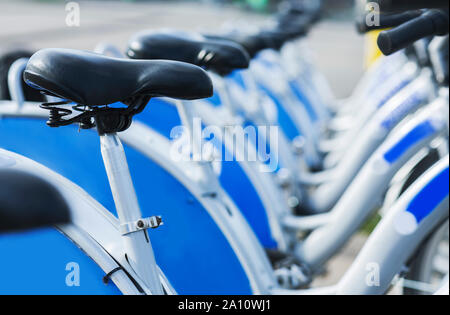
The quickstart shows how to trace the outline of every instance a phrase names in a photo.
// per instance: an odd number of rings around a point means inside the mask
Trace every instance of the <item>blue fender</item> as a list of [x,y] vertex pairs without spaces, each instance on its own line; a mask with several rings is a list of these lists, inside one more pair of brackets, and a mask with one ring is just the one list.
[[[150,231],[150,236],[158,263],[177,292],[181,294],[252,294],[249,281],[235,253],[221,231],[203,207],[189,191],[171,175],[155,163],[131,147],[124,145],[132,177],[135,184],[137,195],[144,216],[162,215],[165,225],[155,230]],[[44,119],[7,117],[0,120],[0,147],[21,154],[50,168],[77,184],[108,209],[115,209],[101,155],[98,135],[92,130],[77,131],[77,126],[53,128],[46,126]],[[146,112],[152,112],[149,108]]]
[[111,281],[106,286],[102,281],[104,274],[103,270],[74,244],[57,230],[50,228],[21,233],[0,235],[0,250],[2,254],[0,264],[0,294],[5,295],[115,295],[122,294]]
[[[260,197],[242,168],[239,162],[234,161],[222,161],[222,170],[219,179],[222,186],[233,200],[252,228],[263,246],[272,249],[276,248],[277,244],[272,235],[266,211]],[[170,130],[174,127],[181,125],[181,121],[175,108],[175,106],[160,99],[152,99],[149,104],[150,110],[146,111],[137,117],[138,120],[148,125],[170,140]],[[211,100],[215,102],[214,106],[221,106],[216,103],[217,97],[215,97]],[[221,152],[225,152],[224,145]]]
[[318,120],[318,115],[315,110],[310,100],[305,94],[302,89],[302,88],[298,82],[294,80],[293,80],[289,82],[289,86],[291,90],[295,96],[298,100],[300,105],[303,105],[308,114],[309,117],[312,122],[317,122]]
[[[267,96],[273,101],[275,105],[277,110],[278,120],[278,124],[283,132],[289,140],[293,140],[301,134],[295,123],[291,118],[284,108],[281,102],[273,92],[262,84],[257,82],[257,87],[263,94]],[[241,71],[235,71],[230,74],[229,78],[239,85],[239,86],[245,90],[247,88],[240,72]]]

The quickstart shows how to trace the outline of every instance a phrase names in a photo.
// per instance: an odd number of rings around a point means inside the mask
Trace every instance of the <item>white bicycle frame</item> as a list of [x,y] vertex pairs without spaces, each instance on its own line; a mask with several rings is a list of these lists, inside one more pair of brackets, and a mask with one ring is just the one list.
[[[449,158],[447,155],[419,178],[400,198],[393,206],[374,231],[350,268],[338,284],[337,294],[384,294],[388,289],[395,275],[399,273],[406,264],[420,244],[436,229],[449,218],[449,204],[448,193],[444,200],[440,200],[433,210],[422,222],[418,223],[413,215],[407,211],[408,207],[430,182],[449,167]],[[380,274],[376,277],[377,283],[367,282],[369,266],[382,266],[379,270]]]
[[[265,252],[245,219],[230,197],[224,192],[215,175],[211,176],[210,161],[181,161],[173,162],[170,153],[170,142],[142,123],[135,121],[127,131],[120,133],[119,137],[112,135],[102,139],[102,149],[115,201],[120,203],[116,208],[128,209],[134,203],[135,193],[130,181],[128,168],[121,149],[120,139],[123,139],[126,143],[157,163],[176,178],[198,199],[221,230],[235,252],[245,271],[255,294],[267,294],[270,288],[276,286],[274,274]],[[38,103],[26,102],[21,105],[14,101],[0,101],[0,115],[47,118],[48,114],[45,110],[40,109]],[[180,113],[186,123],[190,114],[188,106],[178,103]],[[123,216],[122,224],[138,221],[136,211],[131,215]],[[15,93],[22,93],[20,85],[15,85]],[[16,66],[12,70],[20,72],[21,66]],[[120,187],[116,187],[118,180],[122,183]],[[153,256],[151,248],[151,255],[147,258],[151,261]],[[26,60],[19,60],[17,64],[26,62]],[[140,259],[144,264],[146,260]],[[217,197],[207,197],[213,195]]]
[[[303,155],[305,160],[312,165],[320,163],[320,157],[314,139],[318,138],[319,134],[317,129],[308,117],[308,113],[304,106],[300,106],[297,100],[290,89],[285,78],[285,74],[280,67],[275,67],[269,69],[257,60],[251,62],[249,70],[249,75],[253,77],[256,82],[262,82],[265,87],[270,87],[272,91],[281,102],[285,110],[293,120],[297,128],[300,132],[304,141],[304,151]],[[242,100],[241,104],[247,101],[246,100]]]
[[[262,249],[259,251],[260,255],[254,255],[255,253],[255,249],[259,248],[261,246],[256,245],[248,246],[248,244],[241,244],[241,247],[242,251],[248,250],[248,249],[252,248],[254,249],[249,252],[248,252],[246,256],[245,253],[241,253],[241,255],[245,255],[249,261],[253,261],[253,263],[249,263],[246,265],[250,266],[246,270],[246,271],[250,269],[257,270],[254,275],[255,279],[261,279],[261,275],[258,274],[262,271],[261,270],[260,268],[253,268],[256,266],[261,266],[261,262],[260,258],[265,256],[264,255]],[[232,222],[231,226],[238,226],[238,228],[230,228],[230,234],[237,232],[239,229],[239,233],[235,236],[234,235],[235,239],[234,241],[238,243],[243,243],[241,242],[237,239],[242,238],[242,227],[244,231],[248,229],[248,232],[243,234],[247,234],[246,238],[245,236],[245,242],[247,242],[257,244],[256,238],[254,236],[252,232],[251,234],[250,228],[244,224],[236,225],[237,222],[242,220],[244,222],[246,221],[242,218],[239,218],[239,216],[233,216],[238,218],[236,221]],[[260,284],[254,286],[258,287],[258,285],[261,289],[260,292],[270,292],[277,286],[274,286],[274,280],[272,276],[270,276],[270,272],[269,269],[272,269],[268,265],[267,263],[265,268],[267,270],[269,274],[262,273],[266,277],[267,277],[266,281],[254,280]],[[146,139],[142,132],[142,128],[143,126],[139,126],[138,128],[140,127],[139,136],[140,139]],[[24,106],[18,111],[22,114],[26,112],[25,108],[27,107],[25,103]],[[129,191],[127,192],[129,193],[133,193],[131,192],[129,188],[129,187],[122,190],[118,189],[123,192]],[[129,134],[127,135],[133,134],[132,129],[131,127],[129,131],[123,134]],[[34,104],[31,105],[37,110],[34,110],[35,115],[38,111],[37,108],[38,107]],[[144,145],[148,150],[151,146],[153,149],[155,147],[160,147],[158,146],[152,146]],[[108,154],[104,154],[107,156],[106,160],[111,159],[110,155]],[[216,222],[222,222],[223,218],[218,219],[220,220],[216,220]],[[134,147],[138,147],[143,148],[144,146],[138,146],[136,141],[135,143],[137,145]],[[425,141],[424,141],[420,143],[422,146],[427,142]],[[122,171],[126,173],[126,169],[122,169]],[[116,136],[115,138],[114,136],[114,141],[117,140]],[[157,152],[159,153],[153,153],[156,154],[161,154],[161,152]],[[117,152],[112,155],[111,156],[113,156],[118,153]],[[114,156],[111,160],[115,160]],[[114,177],[111,177],[113,181],[114,181]],[[147,151],[147,154],[152,154]],[[183,171],[183,175],[185,172],[187,171]],[[229,235],[225,234],[229,237],[231,236]],[[258,253],[258,250],[256,250],[256,253]],[[262,259],[263,262],[266,259]],[[221,226],[225,225],[223,224],[223,222]],[[39,116],[42,114],[38,114]],[[116,161],[119,160],[118,158]],[[111,170],[109,171],[112,171],[112,167]],[[438,130],[435,131],[438,132]],[[234,230],[234,232],[231,231]],[[33,111],[32,109],[31,112]],[[227,221],[226,219],[225,222]]]
[[[431,74],[429,69],[424,69],[421,76],[416,79],[396,95],[372,117],[365,127],[362,132],[353,131],[359,136],[356,140],[352,141],[352,145],[348,148],[341,161],[337,166],[320,173],[310,174],[304,172],[294,173],[292,178],[299,178],[299,181],[308,188],[315,186],[318,187],[303,201],[308,203],[308,209],[314,209],[317,213],[328,211],[337,201],[367,159],[374,151],[392,129],[398,123],[408,115],[416,110],[423,104],[435,97],[435,86],[431,79]],[[405,75],[395,77],[395,82],[403,82],[411,80],[415,71],[408,70]],[[380,128],[380,124],[392,116],[396,119],[390,119],[391,123],[388,128]],[[248,99],[243,93],[237,96],[242,98],[241,103],[245,104]],[[292,150],[282,150],[283,155],[292,155]],[[386,87],[388,96],[392,88],[389,83]],[[235,94],[240,90],[232,86]],[[251,84],[251,79],[246,81],[247,86]],[[377,104],[380,102],[378,98],[373,104]],[[290,169],[299,170],[294,167]],[[374,107],[374,105],[368,107]]]
[[[335,286],[300,291],[277,290],[275,294],[340,294],[344,295],[355,294],[359,295],[368,294],[385,294],[394,280],[395,276],[402,272],[403,268],[422,242],[432,233],[439,229],[439,226],[449,218],[449,202],[448,193],[427,215],[423,221],[418,222],[408,209],[413,200],[425,197],[420,195],[428,184],[439,176],[443,171],[449,168],[448,155],[437,163],[418,179],[393,206],[388,215],[378,225],[351,266]],[[436,294],[448,294],[448,278],[436,292]]]
[[[421,77],[418,73],[418,66],[412,62],[408,62],[399,73],[390,77],[378,87],[374,89],[373,93],[367,95],[365,99],[361,101],[359,110],[352,114],[353,120],[348,126],[348,130],[337,134],[333,138],[324,140],[320,144],[323,151],[328,153],[324,160],[325,168],[329,168],[337,164],[343,156],[343,152],[352,147],[352,144],[356,139],[359,133],[363,130],[370,119],[379,109],[379,105],[387,101],[391,102],[392,98],[399,94],[411,84],[413,80],[418,80],[422,77],[423,80],[428,80],[430,69],[425,69]],[[380,108],[383,108],[385,104]]]
[[[120,133],[119,137],[129,145],[156,162],[181,182],[199,201],[223,233],[233,249],[242,265],[249,279],[254,294],[267,294],[268,288],[272,288],[276,283],[270,263],[262,247],[246,221],[234,203],[222,189],[215,176],[205,176],[204,167],[198,162],[172,162],[170,154],[170,142],[147,126],[135,120],[127,131]],[[14,102],[0,102],[0,115],[47,118],[48,113],[38,107],[38,103],[26,102],[19,109]],[[134,190],[125,187],[120,192],[126,200],[133,197]],[[207,197],[213,195],[217,197]]]
[[[413,154],[415,152],[426,145],[430,140],[430,139],[435,137],[439,134],[443,132],[445,124],[440,118],[446,116],[444,112],[446,107],[441,105],[443,101],[445,105],[446,100],[441,99],[440,102],[436,102],[437,104],[432,105],[417,118],[415,126],[422,121],[424,115],[431,112],[433,117],[438,116],[440,123],[437,124],[438,126],[432,136],[421,142],[409,152],[407,156],[403,161],[407,161]],[[288,216],[281,219],[282,222],[285,222],[288,230],[296,230],[292,229],[295,223],[299,222],[299,226],[303,228],[308,227],[317,227],[320,225],[325,225],[332,216],[328,215],[324,216],[318,216],[313,218],[309,218],[304,220],[300,219],[297,222],[294,217]],[[379,194],[380,198],[386,186],[389,182],[393,175],[404,162],[400,163],[397,163],[387,174],[380,185],[381,190]],[[355,185],[353,186],[360,187],[365,187],[358,190],[358,193],[354,192],[355,197],[360,194],[360,190],[362,191],[366,188],[368,188],[367,183],[365,186]],[[366,200],[365,199],[366,204],[363,203],[359,205],[359,211],[367,205],[371,204],[370,200]],[[329,239],[333,239],[336,234],[331,233],[327,235]],[[405,132],[400,133],[401,137],[397,136],[396,140],[398,141],[403,137]],[[371,184],[371,177],[367,176],[366,182]],[[352,230],[356,230],[359,225],[360,224],[356,224]],[[393,141],[391,141],[388,145],[392,145]],[[350,236],[347,235],[343,238],[345,239]],[[434,109],[436,110],[430,110],[430,108]],[[411,127],[412,123],[409,128],[414,128]],[[332,238],[331,235],[335,235]],[[335,250],[331,250],[332,253]],[[315,247],[320,247],[319,245]],[[430,118],[426,116],[425,117]],[[371,189],[365,189],[370,190]]]
[[[304,242],[300,243],[297,249],[299,256],[312,266],[320,266],[330,258],[329,254],[338,250],[372,212],[381,201],[389,183],[400,168],[412,158],[422,149],[428,146],[431,141],[447,133],[448,97],[441,97],[424,109],[408,122],[401,126],[392,133],[366,163],[334,208],[330,212],[331,219],[328,223],[312,232]],[[385,158],[387,153],[403,143],[408,136],[425,126],[428,131],[421,137],[416,139],[405,146],[395,161],[387,162]]]
[[160,282],[154,254],[149,235],[146,229],[150,228],[142,216],[132,181],[123,147],[119,138],[116,133],[100,135],[101,151],[119,219],[121,230],[127,228],[122,233],[122,238],[129,263],[134,270],[137,270],[139,275],[154,294],[162,295],[164,291]]
[[[50,170],[44,166],[16,153],[0,149],[0,167],[24,171],[39,176],[54,185],[68,203],[71,212],[72,224],[56,227],[85,252],[107,274],[118,268],[123,268],[111,274],[110,278],[122,293],[129,295],[156,294],[152,287],[147,285],[140,275],[141,270],[131,266],[126,258],[127,251],[122,241],[119,221],[108,211],[78,186],[60,175]],[[157,283],[162,285],[167,295],[176,293],[165,276],[155,263],[152,267],[151,260],[144,268],[154,268],[157,272]],[[138,288],[133,282],[137,282]]]
[[326,172],[332,172],[332,179],[325,182],[317,187],[311,195],[308,201],[309,207],[318,212],[328,211],[337,201],[364,163],[394,128],[409,115],[413,113],[426,103],[434,99],[436,95],[435,86],[431,79],[431,71],[425,68],[423,74],[388,101],[383,107],[376,112],[373,116],[365,125],[346,152],[342,154],[342,157],[336,166]]

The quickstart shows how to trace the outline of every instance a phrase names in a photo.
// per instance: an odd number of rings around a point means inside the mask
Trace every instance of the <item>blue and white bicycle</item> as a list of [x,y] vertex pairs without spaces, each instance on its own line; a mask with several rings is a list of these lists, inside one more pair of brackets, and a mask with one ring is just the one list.
[[[142,32],[131,39],[127,56],[138,59],[169,59],[177,61],[136,61],[71,50],[55,49],[42,50],[28,60],[16,60],[9,71],[10,94],[14,100],[1,103],[1,147],[28,157],[1,150],[5,168],[18,167],[40,170],[45,178],[63,190],[72,212],[72,224],[59,228],[65,236],[53,248],[65,248],[62,244],[68,238],[82,249],[122,293],[241,294],[384,293],[423,242],[432,234],[438,244],[446,236],[435,232],[448,221],[448,94],[445,80],[438,79],[446,72],[439,61],[445,54],[445,38],[434,39],[428,48],[431,65],[422,66],[410,55],[400,54],[382,60],[365,78],[349,100],[337,107],[330,96],[308,100],[324,87],[322,78],[302,56],[295,57],[295,47],[304,47],[304,40],[291,41],[305,32],[294,32],[293,22],[289,27],[250,35],[208,37],[184,32]],[[384,206],[389,210],[350,269],[337,285],[316,290],[304,289],[325,263],[338,251],[379,204],[393,181],[401,184],[391,186]],[[270,153],[279,144],[279,156],[259,159],[260,142],[242,141],[241,151],[233,151],[224,138],[205,147],[195,136],[197,117],[205,124],[219,127],[280,126],[281,136],[263,145]],[[51,100],[40,107],[38,103],[27,102],[20,79],[25,68],[25,82],[51,96]],[[173,161],[173,127],[182,126],[178,135],[188,142],[186,160]],[[369,286],[365,280],[367,263],[382,265],[381,285]],[[198,68],[179,61],[195,64],[208,70],[216,88],[213,98],[199,101],[175,101],[149,98],[164,96],[191,100],[211,96],[212,87],[208,77]],[[430,253],[415,257],[418,273],[429,273],[431,269],[425,261],[437,255]],[[409,30],[412,24],[433,22],[433,16],[425,13],[399,27]],[[220,162],[215,155],[219,148],[232,153],[231,161]],[[258,157],[255,161],[241,160],[238,156],[253,153]],[[28,240],[45,245],[45,235],[34,236]],[[104,293],[95,286],[102,278],[93,276],[92,292]],[[370,97],[369,92],[382,81],[391,82],[384,85]],[[16,273],[11,273],[12,278],[0,284],[8,289]],[[48,281],[49,293],[61,290]],[[432,160],[418,171],[425,156]],[[249,41],[260,47],[255,51],[248,49]],[[48,124],[59,129],[52,129],[42,124],[50,113]],[[103,46],[103,53],[115,52],[110,46]],[[286,65],[295,65],[295,71],[286,71]],[[83,130],[75,136],[75,124]],[[370,99],[370,104],[360,105],[364,99]],[[307,77],[316,79],[305,86]],[[271,85],[265,78],[277,78]],[[226,137],[238,139],[235,132]],[[298,213],[320,213],[305,216]],[[298,87],[309,91],[304,95]],[[322,167],[317,175],[312,171]],[[399,38],[409,43],[414,40]]]

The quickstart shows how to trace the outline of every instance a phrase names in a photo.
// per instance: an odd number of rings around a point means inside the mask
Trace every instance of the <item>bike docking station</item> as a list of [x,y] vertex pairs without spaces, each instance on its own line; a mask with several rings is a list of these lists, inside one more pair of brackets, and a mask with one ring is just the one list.
[[[123,25],[123,18],[158,9],[176,15],[180,25],[193,18],[162,2],[116,3],[108,10],[112,25],[119,22],[123,31],[85,51],[58,42],[58,30],[45,40],[61,48],[28,49],[0,44],[0,295],[153,295],[155,305],[181,313],[249,312],[270,313],[314,295],[449,295],[449,182],[448,1],[355,1],[354,7],[345,1],[281,0],[258,8],[265,13],[251,13],[231,2],[218,4],[178,3],[204,17],[210,27],[197,31],[156,27],[152,24]],[[319,70],[335,61],[343,44],[340,35],[349,35],[355,8],[357,32],[365,36],[367,65],[348,98],[335,97],[328,71]],[[93,40],[82,29],[84,7],[95,17],[107,3],[71,2],[65,5],[71,32],[89,44]],[[353,58],[361,49],[355,41],[350,53],[340,56],[339,82],[350,86],[352,73],[360,67]],[[61,3],[31,4],[40,12],[59,10]],[[233,20],[220,27],[219,21],[232,13],[245,18],[244,23]],[[14,8],[20,21],[25,3],[1,4]],[[330,19],[334,10],[341,10],[344,21]],[[23,25],[41,31],[33,17]],[[42,48],[38,36],[31,43]],[[320,49],[325,43],[336,51]],[[29,269],[39,271],[30,279]],[[126,42],[125,50],[115,45]],[[251,0],[246,7],[256,9]]]

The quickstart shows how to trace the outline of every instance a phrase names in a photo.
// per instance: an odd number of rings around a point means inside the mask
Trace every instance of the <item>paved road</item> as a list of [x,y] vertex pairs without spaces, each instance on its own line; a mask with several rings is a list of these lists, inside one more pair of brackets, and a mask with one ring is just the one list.
[[[263,15],[253,14],[226,7],[216,7],[203,4],[163,2],[141,3],[124,3],[101,1],[80,1],[81,14],[80,27],[69,27],[65,24],[66,14],[64,3],[55,2],[45,3],[16,0],[12,1],[0,0],[0,45],[25,45],[37,49],[47,47],[55,47],[91,49],[99,42],[109,42],[124,48],[130,35],[142,29],[173,28],[213,32],[228,24],[260,25],[268,18]],[[363,41],[354,30],[352,21],[324,21],[313,30],[308,40],[316,58],[317,66],[324,72],[337,96],[342,97],[348,96],[362,73],[363,55]],[[357,236],[341,254],[331,261],[329,270],[333,271],[318,279],[314,284],[323,285],[334,283],[350,264],[364,241],[363,237]]]

